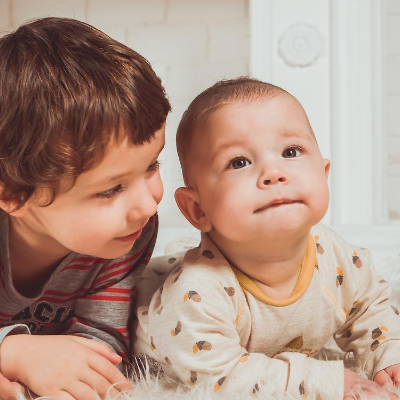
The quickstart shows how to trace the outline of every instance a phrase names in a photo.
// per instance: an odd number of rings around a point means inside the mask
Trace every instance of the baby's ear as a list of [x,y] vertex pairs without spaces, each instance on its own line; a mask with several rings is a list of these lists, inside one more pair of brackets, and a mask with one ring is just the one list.
[[176,190],[175,195],[175,199],[179,208],[182,213],[191,224],[196,228],[203,232],[208,232],[211,230],[211,226],[199,203],[198,194],[194,189],[185,187],[181,187]]

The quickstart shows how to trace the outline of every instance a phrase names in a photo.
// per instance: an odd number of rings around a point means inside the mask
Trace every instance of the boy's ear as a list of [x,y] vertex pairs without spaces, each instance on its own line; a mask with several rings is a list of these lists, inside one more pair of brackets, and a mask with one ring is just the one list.
[[30,206],[28,202],[23,205],[22,207],[17,209],[18,205],[17,203],[13,202],[8,202],[1,200],[0,201],[0,208],[10,215],[10,216],[17,217],[21,217],[25,215],[29,210]]
[[16,217],[21,217],[25,215],[28,211],[30,207],[30,203],[29,199],[21,208],[18,208],[18,204],[19,205],[17,201],[6,201],[1,199],[2,193],[2,187],[0,183],[0,208],[10,215]]
[[323,159],[325,171],[326,178],[328,179],[330,170],[331,164],[329,159]]
[[207,217],[204,213],[198,201],[198,197],[197,193],[194,189],[185,187],[181,187],[176,190],[175,195],[175,199],[179,208],[182,213],[191,224],[196,228],[203,232],[209,232],[212,227]]

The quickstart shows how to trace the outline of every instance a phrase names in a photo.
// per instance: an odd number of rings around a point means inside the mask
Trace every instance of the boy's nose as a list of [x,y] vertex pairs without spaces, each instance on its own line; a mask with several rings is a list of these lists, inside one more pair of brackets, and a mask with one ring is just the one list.
[[137,221],[137,220],[149,218],[156,213],[158,206],[157,202],[150,191],[145,191],[147,192],[142,191],[140,197],[132,200],[132,204],[128,212],[127,218],[132,221]]

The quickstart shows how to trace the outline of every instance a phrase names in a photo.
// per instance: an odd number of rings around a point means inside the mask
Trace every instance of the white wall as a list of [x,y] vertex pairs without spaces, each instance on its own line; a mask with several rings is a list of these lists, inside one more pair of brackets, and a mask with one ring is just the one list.
[[13,29],[30,19],[48,16],[59,16],[79,19],[89,23],[144,55],[151,63],[157,74],[162,78],[173,107],[167,126],[167,145],[161,157],[161,172],[165,188],[165,194],[160,206],[160,215],[161,227],[188,227],[189,225],[181,215],[174,201],[174,190],[182,184],[179,162],[175,148],[175,131],[181,115],[193,98],[203,90],[220,79],[247,75],[249,70],[249,25],[247,0],[72,0],[0,0],[0,34]]
[[390,218],[400,220],[400,1],[396,0],[386,0],[384,19],[385,56],[385,88],[386,112],[386,123],[388,138],[388,190],[389,194],[388,199],[388,210]]

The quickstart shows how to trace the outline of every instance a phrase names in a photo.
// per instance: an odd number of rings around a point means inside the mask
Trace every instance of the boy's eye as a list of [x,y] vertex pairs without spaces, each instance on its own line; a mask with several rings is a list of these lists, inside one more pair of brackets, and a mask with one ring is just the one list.
[[282,154],[282,157],[287,158],[294,158],[298,157],[304,153],[304,149],[298,146],[293,146],[284,150]]
[[160,166],[160,164],[158,160],[152,164],[148,167],[147,172],[153,172],[159,170]]
[[118,194],[123,191],[123,188],[121,184],[120,184],[116,186],[103,192],[96,194],[96,197],[101,198],[112,198],[116,196]]
[[251,164],[250,161],[243,157],[237,157],[229,162],[228,168],[231,169],[240,169],[248,166]]

